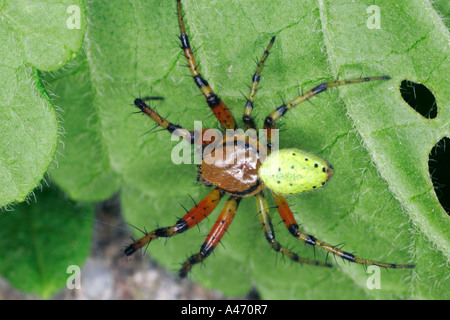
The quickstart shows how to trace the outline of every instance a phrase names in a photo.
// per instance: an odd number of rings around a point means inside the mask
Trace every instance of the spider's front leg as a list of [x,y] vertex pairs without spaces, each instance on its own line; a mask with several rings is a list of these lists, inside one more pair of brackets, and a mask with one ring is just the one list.
[[131,255],[141,248],[147,245],[152,241],[158,238],[165,237],[170,237],[186,231],[199,223],[204,219],[215,209],[224,193],[224,192],[216,188],[215,188],[193,208],[182,217],[177,222],[174,226],[158,228],[155,230],[145,234],[145,236],[126,247],[124,251],[125,255],[129,256]]
[[306,244],[320,248],[332,254],[340,257],[345,260],[364,265],[373,265],[388,268],[414,268],[414,265],[401,265],[374,261],[360,258],[355,256],[351,253],[343,251],[337,247],[316,238],[301,231],[292,213],[285,197],[276,193],[272,193],[276,205],[279,213],[285,225],[293,236]]
[[258,88],[261,77],[261,73],[265,63],[270,53],[271,49],[276,37],[274,35],[270,40],[269,44],[257,66],[256,70],[252,77],[252,82],[250,87],[250,91],[244,108],[243,121],[247,130],[249,128],[257,130],[257,127],[254,119],[252,116],[252,110],[253,112],[255,98]]
[[181,4],[181,0],[177,1],[178,20],[180,32],[181,49],[182,49],[187,62],[188,67],[195,83],[205,97],[209,107],[221,124],[226,129],[236,129],[236,122],[231,112],[221,99],[216,95],[208,83],[199,72],[198,65],[196,61],[190,45],[188,35],[187,35],[183,19]]
[[276,134],[276,130],[270,130],[275,128],[275,122],[284,115],[286,114],[286,112],[292,109],[303,102],[325,91],[329,88],[337,87],[350,84],[379,80],[387,80],[392,79],[388,76],[381,76],[379,77],[369,77],[346,80],[341,80],[326,82],[322,83],[309,91],[299,96],[287,103],[282,105],[273,111],[270,115],[265,118],[264,124],[264,128],[266,132],[268,146],[269,150],[271,146],[271,141],[274,137],[271,135]]
[[183,265],[179,273],[180,278],[186,277],[189,272],[194,265],[199,263],[206,259],[213,251],[224,235],[227,231],[235,215],[238,208],[240,202],[242,198],[233,196],[230,196],[226,203],[213,227],[209,233],[205,241],[201,247],[200,252],[191,256]]
[[203,140],[204,134],[208,129],[203,129],[201,133],[198,132],[200,139],[196,140],[196,133],[192,130],[190,131],[178,125],[172,123],[160,115],[145,102],[149,100],[162,100],[162,98],[156,97],[148,97],[144,98],[136,98],[134,102],[135,106],[140,109],[143,114],[145,114],[155,121],[157,125],[165,129],[170,133],[184,139],[185,140],[192,144],[196,143],[200,144],[204,147],[213,142],[215,140]]
[[258,211],[258,215],[260,219],[262,226],[264,232],[267,240],[273,250],[281,253],[293,261],[298,263],[303,264],[303,263],[317,266],[332,267],[332,265],[314,260],[306,259],[298,256],[298,255],[282,245],[275,239],[275,235],[269,210],[266,198],[265,200],[263,191],[255,195]]

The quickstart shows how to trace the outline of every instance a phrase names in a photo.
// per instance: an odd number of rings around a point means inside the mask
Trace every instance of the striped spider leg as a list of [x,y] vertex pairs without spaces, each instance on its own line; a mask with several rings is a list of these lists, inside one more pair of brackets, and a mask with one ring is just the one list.
[[140,239],[134,242],[125,248],[124,252],[128,257],[154,240],[163,237],[170,237],[184,232],[196,225],[206,218],[216,207],[225,193],[217,188],[215,188],[204,198],[189,211],[172,226],[159,228],[147,233]]
[[205,97],[208,105],[218,120],[225,129],[235,129],[237,126],[233,115],[229,109],[219,97],[214,92],[206,80],[203,78],[198,69],[198,65],[196,61],[190,45],[188,35],[187,35],[183,19],[181,4],[181,0],[177,0],[178,22],[179,23],[181,47],[187,62],[188,67],[195,83]]
[[366,265],[373,265],[388,268],[397,268],[401,269],[408,268],[414,268],[414,265],[404,265],[380,262],[364,259],[357,257],[351,253],[342,250],[336,246],[332,245],[305,233],[301,231],[294,217],[285,197],[276,193],[272,193],[278,211],[285,225],[292,236],[308,245],[322,249],[345,260],[359,264]]
[[[364,265],[374,265],[387,268],[414,268],[414,265],[407,265],[379,262],[360,258],[355,256],[351,253],[343,251],[337,247],[316,238],[301,231],[290,209],[286,199],[283,194],[284,192],[278,193],[272,189],[272,195],[276,204],[279,213],[282,219],[292,236],[309,245],[320,248],[341,258],[348,261]],[[367,77],[348,80],[341,80],[322,83],[311,90],[301,95],[289,102],[280,106],[268,115],[264,121],[264,125],[269,151],[270,153],[270,144],[273,134],[275,126],[275,122],[287,112],[301,103],[324,91],[328,88],[336,87],[344,85],[377,80],[389,80],[390,76],[382,76],[378,77]],[[321,166],[324,172],[328,176],[319,184],[324,185],[333,173],[333,168],[326,164]],[[315,167],[319,167],[316,162]],[[319,186],[313,186],[314,189]],[[305,160],[309,160],[306,156]]]
[[322,83],[315,87],[309,91],[299,96],[287,103],[280,106],[272,112],[265,118],[264,125],[264,129],[266,129],[267,140],[269,149],[271,144],[272,136],[277,130],[270,130],[275,128],[275,122],[287,112],[301,103],[310,99],[316,95],[321,93],[325,91],[329,88],[336,87],[349,84],[379,80],[388,80],[391,78],[388,76],[382,76],[378,77],[369,77],[359,78],[347,80],[339,80],[327,82]]
[[257,127],[254,118],[252,117],[252,113],[254,106],[254,102],[258,88],[261,76],[261,73],[264,66],[265,62],[269,55],[274,42],[276,37],[274,35],[270,41],[268,46],[263,55],[257,66],[256,70],[252,77],[252,82],[250,87],[250,91],[244,108],[243,121],[245,125],[246,129],[256,129]]

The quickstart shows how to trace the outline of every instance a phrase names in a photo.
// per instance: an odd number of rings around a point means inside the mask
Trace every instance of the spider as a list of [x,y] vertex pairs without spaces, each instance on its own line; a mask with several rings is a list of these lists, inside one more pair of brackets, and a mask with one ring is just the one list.
[[[184,232],[201,222],[213,211],[224,196],[229,195],[220,214],[199,251],[186,260],[179,272],[179,277],[186,277],[194,265],[203,262],[213,251],[231,224],[242,198],[255,196],[260,221],[267,241],[273,250],[280,253],[295,262],[325,267],[332,267],[332,265],[314,260],[303,258],[281,244],[276,240],[273,225],[264,191],[266,187],[270,190],[278,211],[283,222],[292,236],[308,245],[320,248],[347,261],[364,265],[373,265],[388,268],[414,268],[414,265],[401,265],[374,261],[360,258],[333,245],[305,233],[300,229],[288,204],[285,196],[313,190],[324,186],[334,171],[332,166],[319,157],[298,149],[272,150],[272,142],[278,133],[275,129],[275,122],[296,106],[329,88],[355,83],[379,80],[389,80],[390,76],[380,76],[325,82],[277,108],[266,117],[264,122],[265,142],[261,143],[258,137],[235,135],[226,135],[216,142],[216,152],[222,152],[225,156],[235,160],[228,163],[213,161],[206,156],[198,166],[198,181],[208,186],[214,187],[210,193],[198,203],[172,226],[158,228],[150,232],[145,232],[145,236],[125,248],[124,253],[129,256],[155,239],[163,237],[170,237]],[[237,129],[235,118],[223,101],[216,95],[208,83],[201,75],[188,39],[183,19],[181,0],[177,0],[177,8],[181,47],[187,62],[188,67],[195,83],[204,96],[209,107],[224,129]],[[195,145],[195,132],[186,130],[162,117],[145,102],[162,99],[157,97],[136,98],[134,104],[144,114],[148,115],[159,126]],[[257,126],[252,115],[254,101],[263,67],[275,40],[275,35],[270,41],[253,75],[249,94],[244,108],[243,121],[245,128],[256,130]],[[211,142],[201,141],[203,148]],[[239,154],[246,154],[243,159],[238,157]],[[268,155],[264,160],[262,154]],[[235,148],[228,149],[230,145]]]

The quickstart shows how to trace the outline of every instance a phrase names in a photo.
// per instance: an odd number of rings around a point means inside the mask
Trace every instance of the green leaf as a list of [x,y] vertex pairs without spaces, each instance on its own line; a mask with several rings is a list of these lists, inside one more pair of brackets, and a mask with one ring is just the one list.
[[[241,295],[256,287],[264,299],[301,299],[448,298],[449,219],[436,198],[428,173],[428,152],[441,137],[450,135],[449,93],[446,79],[449,69],[447,49],[449,36],[444,24],[428,2],[418,1],[401,2],[377,1],[381,19],[380,30],[367,27],[369,1],[352,2],[344,1],[262,2],[214,2],[206,1],[183,1],[188,32],[203,74],[240,121],[248,88],[255,66],[252,60],[260,58],[272,35],[278,36],[265,67],[254,110],[260,127],[265,117],[285,100],[295,98],[300,90],[309,90],[323,81],[371,76],[390,75],[392,80],[356,84],[326,91],[283,116],[280,146],[300,148],[320,155],[333,165],[336,173],[324,189],[289,197],[296,218],[306,232],[333,244],[346,242],[345,249],[365,258],[394,263],[414,263],[417,269],[380,271],[381,289],[370,290],[367,284],[371,275],[359,266],[328,258],[336,267],[331,270],[293,264],[270,251],[256,216],[256,207],[253,198],[243,199],[228,234],[202,267],[196,265],[191,276],[193,280],[232,296]],[[164,102],[152,103],[159,113],[191,130],[195,120],[203,122],[203,128],[217,127],[217,123],[185,68],[184,57],[175,42],[178,32],[175,1],[91,2],[87,7],[90,23],[87,32],[86,59],[79,58],[77,65],[55,80],[49,75],[50,90],[62,98],[61,107],[77,109],[68,113],[65,122],[71,133],[65,144],[74,148],[51,174],[69,194],[82,198],[99,199],[119,188],[125,218],[129,224],[148,229],[174,224],[185,208],[194,206],[188,195],[198,201],[208,193],[208,189],[195,183],[195,165],[174,165],[171,160],[171,151],[176,144],[166,132],[142,135],[155,125],[150,119],[134,114],[133,99],[137,96],[165,96]],[[217,208],[208,221],[182,235],[150,244],[149,254],[171,270],[176,271],[180,262],[199,249],[221,208]],[[425,84],[436,97],[438,108],[436,120],[424,119],[402,99],[398,86],[405,79]],[[293,239],[272,208],[277,239],[303,256],[325,261],[326,255]]]
[[91,82],[89,67],[84,51],[78,59],[67,66],[66,72],[44,73],[43,77],[48,79],[52,84],[51,90],[57,94],[53,101],[56,105],[64,107],[64,118],[70,121],[64,121],[64,136],[60,145],[56,159],[58,164],[57,169],[51,171],[53,180],[74,199],[86,201],[99,201],[110,197],[119,187],[119,180],[113,169],[109,156],[109,149],[102,136],[103,122],[94,99],[95,95]]
[[46,299],[63,288],[71,274],[68,270],[69,266],[75,265],[81,267],[89,253],[92,232],[94,206],[76,204],[54,187],[50,187],[41,192],[36,193],[36,202],[18,204],[14,212],[0,214],[0,224],[2,228],[0,235],[0,244],[2,251],[0,258],[0,274],[13,286],[25,292],[38,295]]
[[[58,130],[57,117],[53,106],[42,85],[37,69],[50,71],[60,68],[72,58],[81,46],[86,25],[83,2],[79,0],[73,1],[16,0],[12,1],[0,1],[0,80],[0,186],[0,207],[15,201],[20,203],[38,185],[53,158],[56,149]],[[80,11],[80,29],[69,29],[67,20],[71,17],[67,12],[70,5],[77,6]]]
[[448,28],[450,25],[450,4],[448,1],[444,0],[436,0],[438,1],[433,1],[432,4],[441,15],[442,15],[442,19]]
[[[348,111],[370,154],[380,174],[387,182],[394,195],[405,208],[413,222],[446,256],[450,258],[450,231],[449,218],[436,198],[427,167],[429,154],[433,146],[445,136],[450,136],[450,107],[449,103],[450,91],[443,80],[450,70],[450,64],[446,61],[449,55],[442,52],[448,47],[449,34],[429,3],[421,4],[413,4],[407,8],[412,9],[429,11],[434,23],[424,23],[423,18],[419,19],[422,36],[406,40],[403,36],[389,37],[382,35],[377,48],[361,47],[359,53],[363,58],[345,56],[350,52],[337,45],[345,39],[339,35],[350,32],[350,27],[346,25],[336,29],[331,28],[324,31],[325,42],[332,52],[330,60],[335,71],[340,70],[344,67],[350,69],[368,59],[382,61],[387,68],[394,69],[400,64],[398,76],[392,78],[398,85],[404,78],[425,84],[435,96],[438,107],[438,117],[431,121],[408,107],[397,90],[383,99],[383,105],[376,106],[369,97],[357,98],[345,93],[354,92],[360,88],[351,91],[346,88],[342,89],[344,100],[348,106]],[[343,17],[324,7],[324,14],[330,26],[333,21]],[[413,23],[405,24],[404,32],[412,35],[419,26]],[[418,58],[424,55],[424,48],[434,47],[437,49],[426,53],[427,61]],[[396,23],[392,16],[384,23],[388,25]],[[367,39],[375,41],[377,36],[368,34]],[[404,107],[386,109],[387,104]],[[368,106],[373,106],[370,111],[364,110]],[[349,18],[354,18],[350,12]],[[399,44],[400,39],[404,40]]]

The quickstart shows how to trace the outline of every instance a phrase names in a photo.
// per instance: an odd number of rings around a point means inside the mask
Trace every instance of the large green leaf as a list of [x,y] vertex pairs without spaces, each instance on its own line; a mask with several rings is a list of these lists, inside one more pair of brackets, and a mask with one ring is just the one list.
[[82,54],[78,60],[71,63],[67,72],[59,72],[52,75],[52,91],[56,92],[58,96],[54,101],[56,105],[63,106],[64,110],[64,133],[63,143],[56,158],[58,165],[57,169],[52,171],[52,177],[73,199],[91,201],[101,200],[107,198],[118,188],[120,180],[111,167],[108,146],[104,141],[102,134],[103,130],[103,119],[99,114],[98,106],[92,86],[88,64],[85,54]]
[[[38,185],[52,160],[56,149],[58,130],[57,116],[37,73],[37,69],[50,71],[60,68],[76,55],[81,46],[86,25],[82,0],[60,0],[56,1],[44,0],[2,0],[0,6],[0,131],[0,207],[15,201],[20,203]],[[70,5],[79,8],[79,24],[72,25]]]
[[450,25],[449,16],[450,18],[450,4],[448,1],[444,0],[439,0],[431,2],[433,5],[439,13],[441,15],[442,15],[443,20],[447,27],[449,27]]
[[[448,33],[442,21],[427,1],[379,2],[381,29],[368,28],[367,21],[373,13],[366,13],[372,1],[301,1],[280,3],[271,1],[245,2],[206,1],[184,1],[186,23],[202,72],[234,113],[240,124],[248,83],[255,68],[254,56],[259,58],[272,35],[278,36],[263,73],[262,86],[258,93],[255,111],[260,127],[265,116],[286,99],[296,97],[299,86],[305,91],[326,80],[364,76],[390,75],[393,80],[358,84],[329,90],[286,114],[280,141],[281,147],[297,147],[321,155],[335,167],[335,175],[324,189],[288,198],[297,218],[306,232],[331,243],[347,242],[346,249],[366,258],[396,263],[414,263],[417,267],[413,270],[395,270],[381,273],[381,289],[370,290],[367,285],[369,277],[360,266],[331,261],[337,266],[331,270],[297,265],[282,259],[269,249],[256,216],[256,207],[252,198],[243,199],[237,215],[222,243],[205,262],[205,267],[196,266],[191,276],[193,280],[231,295],[244,294],[254,285],[264,298],[284,299],[313,298],[448,298],[449,220],[434,194],[427,167],[428,153],[441,136],[450,136],[449,94],[446,79],[449,70],[448,55]],[[149,229],[172,224],[185,212],[180,205],[193,206],[188,194],[198,201],[208,193],[208,189],[195,183],[195,165],[173,165],[170,152],[176,144],[166,132],[142,135],[155,125],[150,119],[133,114],[135,108],[130,105],[137,95],[160,95],[166,98],[155,106],[162,115],[170,114],[170,119],[192,130],[194,120],[203,120],[203,128],[218,126],[216,122],[183,65],[184,58],[176,43],[177,27],[175,1],[95,1],[87,6],[90,23],[87,32],[86,57],[79,57],[77,65],[56,77],[48,76],[48,89],[62,98],[55,100],[66,112],[65,124],[68,134],[64,140],[67,152],[51,175],[69,194],[80,199],[102,199],[120,186],[123,212],[128,223]],[[173,271],[180,262],[199,249],[219,210],[198,228],[166,241],[157,241],[148,248],[149,254]],[[425,84],[436,96],[439,116],[432,120],[424,119],[402,99],[398,86],[405,79]],[[325,254],[303,246],[290,236],[273,212],[278,240],[304,256],[325,261]]]
[[78,204],[70,200],[60,191],[53,186],[41,192],[36,192],[36,201],[31,203],[22,203],[17,206],[15,212],[0,214],[0,225],[2,229],[0,233],[0,243],[2,250],[0,257],[0,274],[13,286],[22,291],[40,296],[48,299],[66,285],[73,271],[69,266],[76,266],[80,268],[89,254],[91,240],[93,220],[93,205]]

